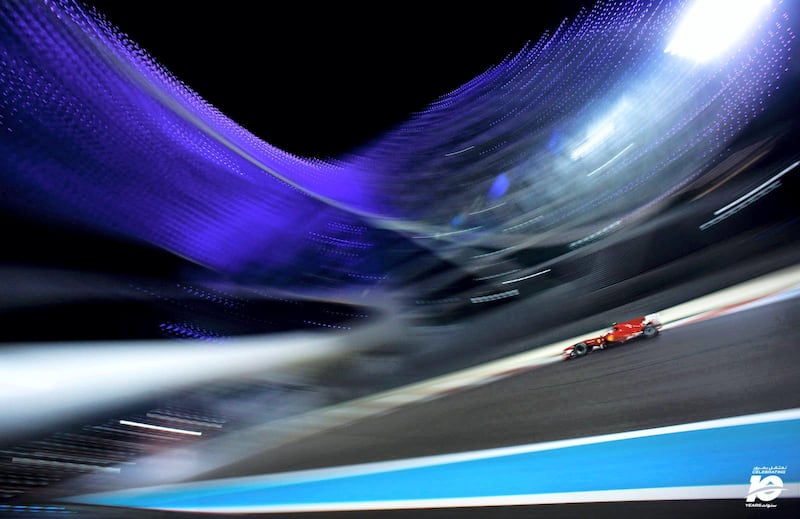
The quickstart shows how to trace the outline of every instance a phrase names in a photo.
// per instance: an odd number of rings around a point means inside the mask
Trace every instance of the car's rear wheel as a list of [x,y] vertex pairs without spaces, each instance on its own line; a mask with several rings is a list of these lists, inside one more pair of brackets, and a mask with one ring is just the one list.
[[658,333],[658,329],[654,326],[650,324],[649,324],[644,327],[643,332],[644,336],[648,338],[650,338],[655,337]]
[[589,351],[589,347],[584,343],[583,342],[576,344],[573,348],[573,352],[575,357],[580,357],[585,356]]

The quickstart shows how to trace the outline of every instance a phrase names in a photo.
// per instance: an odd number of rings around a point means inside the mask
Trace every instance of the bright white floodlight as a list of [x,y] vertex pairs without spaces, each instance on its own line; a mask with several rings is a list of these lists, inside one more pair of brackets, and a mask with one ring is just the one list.
[[733,46],[758,19],[759,13],[770,4],[770,0],[696,0],[686,12],[674,33],[670,42],[664,52],[702,63],[714,59]]

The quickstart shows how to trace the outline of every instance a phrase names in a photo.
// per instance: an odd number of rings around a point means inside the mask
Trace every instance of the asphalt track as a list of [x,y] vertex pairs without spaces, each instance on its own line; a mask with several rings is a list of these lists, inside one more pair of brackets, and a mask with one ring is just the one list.
[[[665,330],[658,339],[636,341],[574,361],[550,364],[471,389],[461,390],[437,399],[403,407],[249,456],[248,460],[202,475],[198,479],[270,473],[472,450],[588,436],[800,407],[800,356],[796,324],[800,309],[800,297],[786,300]],[[676,517],[800,517],[800,500],[781,498],[779,510],[745,510],[743,499],[597,503],[472,508],[292,514],[269,514],[262,517],[335,517],[352,518],[387,517]],[[121,518],[187,518],[196,514],[70,506],[88,517]]]
[[412,457],[588,436],[800,407],[800,332],[796,324],[800,309],[800,297],[666,331],[653,340],[639,339],[582,358],[543,367],[417,405],[400,408],[390,414],[369,419],[255,455],[244,462],[204,475],[202,479],[259,474]]
[[[206,479],[270,473],[474,450],[626,431],[800,407],[800,332],[796,325],[800,309],[800,297],[671,329],[652,340],[637,340],[576,360],[549,365],[427,402],[409,406],[251,456],[247,460],[201,476]],[[596,517],[660,517],[704,515],[708,517],[751,516],[792,517],[800,510],[797,500],[784,500],[781,510],[745,510],[741,500],[610,503],[413,511],[414,517],[580,517],[589,514]],[[407,517],[410,511],[305,514],[317,517]]]
[[[657,339],[638,340],[580,359],[543,366],[470,389],[463,389],[440,398],[403,407],[252,455],[246,460],[198,477],[204,480],[387,460],[598,435],[800,407],[800,356],[796,324],[800,309],[800,297],[793,298],[665,330]],[[637,516],[659,517],[704,515],[708,517],[752,516],[754,512],[770,512],[771,517],[797,517],[799,500],[781,499],[781,510],[745,510],[742,499],[709,501],[573,504],[491,508],[306,514],[317,517],[460,517],[528,517]],[[160,512],[115,510],[122,517],[162,517]],[[163,517],[187,517],[168,513]],[[102,506],[102,515],[112,511]]]

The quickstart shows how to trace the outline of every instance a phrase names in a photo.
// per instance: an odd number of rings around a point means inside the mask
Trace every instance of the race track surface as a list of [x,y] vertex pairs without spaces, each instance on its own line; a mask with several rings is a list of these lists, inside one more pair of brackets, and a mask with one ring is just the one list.
[[[666,330],[653,340],[639,339],[580,359],[550,364],[425,402],[399,407],[390,412],[254,454],[246,460],[200,476],[202,480],[302,470],[519,445],[668,426],[800,407],[800,334],[795,325],[800,309],[800,298],[794,298]],[[740,499],[693,499],[665,501],[553,504],[493,507],[300,513],[256,514],[247,517],[399,518],[488,517],[719,517],[797,517],[800,507],[799,499],[782,498],[775,510],[747,509],[743,493]],[[89,515],[123,519],[143,517],[185,519],[199,514],[90,506],[77,508]],[[746,492],[748,474],[742,474],[742,486]],[[736,457],[736,451],[720,455]]]
[[549,365],[421,404],[400,408],[386,415],[363,421],[251,456],[248,460],[205,475],[202,479],[260,474],[421,456],[605,434],[800,407],[800,331],[796,326],[796,316],[800,314],[800,298],[793,299],[668,330],[653,340],[638,339],[579,359]]

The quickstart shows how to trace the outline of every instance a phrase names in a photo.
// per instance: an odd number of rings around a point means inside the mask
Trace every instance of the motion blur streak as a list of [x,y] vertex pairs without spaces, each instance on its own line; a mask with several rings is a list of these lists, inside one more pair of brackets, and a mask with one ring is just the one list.
[[[0,147],[1,183],[11,209],[37,212],[148,242],[219,271],[279,276],[286,288],[299,290],[331,285],[330,275],[303,278],[306,271],[357,272],[366,279],[384,279],[386,266],[364,266],[364,259],[377,248],[380,228],[409,234],[425,247],[438,251],[450,243],[500,245],[576,242],[620,220],[617,231],[643,217],[641,211],[705,174],[729,143],[766,107],[787,67],[793,35],[782,2],[726,2],[715,17],[691,21],[698,11],[688,2],[600,2],[441,99],[374,142],[337,159],[325,161],[295,157],[261,141],[204,101],[101,17],[68,0],[48,2],[4,2],[0,8],[0,88],[3,92]],[[733,28],[723,42],[734,46],[712,50],[717,59],[685,60],[683,49],[704,46],[671,37],[679,20],[685,17],[707,32]],[[466,263],[471,255],[450,254],[452,261]],[[343,275],[332,284],[352,284],[353,279]],[[749,24],[732,26],[731,17]]]
[[795,168],[800,164],[800,160],[792,164],[756,188],[736,200],[714,212],[714,215],[718,215],[745,201],[770,185]]
[[302,333],[233,338],[222,347],[198,341],[116,341],[75,344],[37,344],[35,348],[11,345],[4,348],[0,386],[0,441],[7,436],[130,402],[156,392],[171,390],[224,378],[279,371],[285,374],[311,371],[315,365],[349,354],[366,344],[372,344],[382,333],[391,333],[385,321],[373,327],[367,326],[357,331],[324,334]]
[[199,348],[177,342],[131,342],[123,346],[116,342],[108,345],[96,344],[64,348],[59,345],[15,349],[7,348],[3,353],[3,375],[0,381],[0,435],[22,430],[108,405],[116,405],[151,391],[172,389],[220,376],[230,376],[272,366],[284,367],[287,362],[305,360],[336,351],[336,341],[330,338],[297,337],[289,338],[278,336],[267,339],[243,341],[225,348]]
[[165,432],[169,432],[173,433],[190,435],[195,436],[201,436],[202,432],[166,427],[143,423],[128,421],[130,420],[120,420],[119,423],[121,425],[125,425],[134,427],[138,427]]
[[[782,411],[599,436],[420,458],[270,475],[132,490],[76,497],[73,501],[82,503],[205,512],[268,512],[480,506],[628,500],[632,497],[642,499],[704,499],[736,496],[735,484],[741,484],[751,467],[780,462],[783,468],[800,463],[800,450],[794,440],[800,428],[800,408]],[[783,497],[798,497],[794,489]]]

